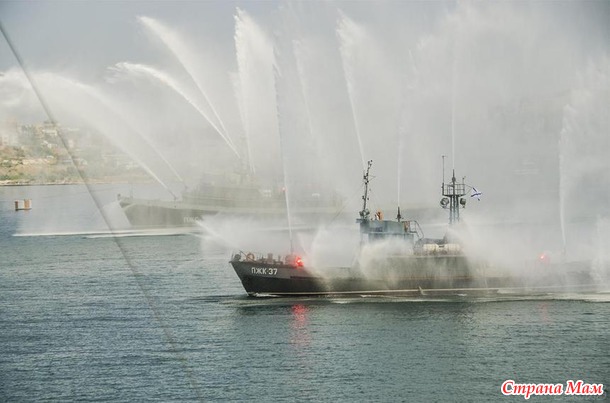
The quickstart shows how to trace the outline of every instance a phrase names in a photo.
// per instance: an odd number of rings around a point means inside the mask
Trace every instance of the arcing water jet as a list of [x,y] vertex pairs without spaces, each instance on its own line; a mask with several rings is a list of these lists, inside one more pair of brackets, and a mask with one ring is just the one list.
[[231,148],[238,157],[239,155],[232,140],[228,134],[226,128],[215,107],[208,97],[203,85],[198,78],[194,61],[192,59],[193,52],[185,46],[184,42],[177,33],[173,31],[153,18],[143,16],[138,18],[142,24],[160,39],[168,48],[176,58],[191,78],[196,85],[221,128],[224,134],[223,138],[231,145]]

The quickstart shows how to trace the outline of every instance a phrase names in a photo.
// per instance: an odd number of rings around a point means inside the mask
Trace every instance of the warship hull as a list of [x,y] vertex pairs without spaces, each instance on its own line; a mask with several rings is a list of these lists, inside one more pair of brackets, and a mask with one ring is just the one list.
[[[220,205],[193,203],[182,201],[169,201],[140,199],[128,197],[120,197],[118,201],[125,215],[133,227],[140,228],[162,228],[185,227],[196,227],[198,222],[203,220],[207,217],[220,214],[232,217],[253,217],[266,219],[281,218],[286,217],[286,210],[284,206],[272,204],[273,203],[250,206],[232,206],[229,202]],[[293,214],[307,222],[321,222],[337,215],[338,208],[334,206],[311,206],[295,207]]]
[[145,227],[162,228],[167,227],[191,227],[196,225],[197,220],[211,213],[199,207],[180,202],[162,201],[128,198],[119,198],[119,204],[130,223],[134,227],[142,228]]

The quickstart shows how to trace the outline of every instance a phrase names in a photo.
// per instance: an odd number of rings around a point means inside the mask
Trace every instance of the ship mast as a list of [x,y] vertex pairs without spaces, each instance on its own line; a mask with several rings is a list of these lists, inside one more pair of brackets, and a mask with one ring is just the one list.
[[372,165],[372,160],[367,161],[367,169],[363,176],[363,180],[365,188],[364,191],[364,195],[362,196],[363,202],[363,206],[361,211],[359,213],[361,221],[369,220],[370,212],[367,208],[368,194],[368,186],[370,181],[369,172]]
[[449,224],[452,225],[460,221],[460,208],[464,208],[466,204],[466,200],[462,198],[466,193],[466,187],[465,183],[457,183],[455,175],[455,170],[453,170],[451,182],[447,184],[444,183],[444,179],[443,177],[442,190],[442,195],[445,196],[441,199],[440,203],[443,208],[449,208]]

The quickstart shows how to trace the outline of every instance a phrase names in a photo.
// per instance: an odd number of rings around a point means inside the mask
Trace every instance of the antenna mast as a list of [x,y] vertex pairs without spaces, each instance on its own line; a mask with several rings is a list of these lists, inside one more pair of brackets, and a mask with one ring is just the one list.
[[466,200],[462,198],[466,193],[466,186],[464,182],[460,183],[457,182],[455,176],[455,170],[453,170],[451,182],[445,185],[443,182],[442,189],[442,193],[443,197],[440,203],[443,208],[449,208],[449,224],[452,225],[460,221],[460,216],[459,212],[460,208],[465,208]]
[[363,180],[365,188],[364,190],[364,194],[362,197],[363,201],[363,205],[362,209],[359,213],[361,220],[368,220],[371,212],[367,209],[368,193],[368,186],[370,181],[369,172],[372,165],[372,160],[367,161],[367,169],[363,176]]
[[442,184],[444,187],[444,182],[445,176],[444,178],[445,170],[445,155],[442,155]]

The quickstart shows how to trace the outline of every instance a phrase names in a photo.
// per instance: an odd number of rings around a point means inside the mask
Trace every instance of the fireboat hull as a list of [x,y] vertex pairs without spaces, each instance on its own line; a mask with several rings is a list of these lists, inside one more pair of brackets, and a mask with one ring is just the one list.
[[[495,273],[489,268],[482,265],[474,266],[462,256],[430,257],[409,256],[409,257],[397,258],[375,264],[375,275],[367,275],[366,270],[358,267],[336,267],[319,270],[276,262],[267,262],[263,259],[251,260],[234,260],[230,262],[248,295],[261,297],[270,296],[311,296],[372,295],[426,297],[443,296],[481,296],[503,294],[535,295],[559,292],[588,291],[597,291],[600,285],[590,275],[583,262],[579,270],[555,277],[520,277]],[[555,269],[561,271],[562,267],[556,265]]]
[[[371,162],[369,161],[363,179],[364,187],[363,206],[356,221],[360,225],[361,251],[355,257],[354,263],[348,267],[328,267],[322,268],[306,266],[301,258],[291,253],[283,259],[272,254],[261,256],[241,251],[233,256],[230,262],[248,294],[252,296],[339,295],[364,295],[429,296],[448,295],[471,296],[495,294],[502,292],[528,295],[554,292],[595,291],[599,288],[601,277],[594,274],[592,262],[562,262],[558,264],[550,264],[550,260],[543,257],[539,262],[511,270],[494,266],[464,251],[458,236],[449,232],[441,239],[425,238],[417,220],[404,220],[398,207],[395,220],[384,220],[382,212],[378,210],[373,219],[367,207]],[[459,223],[459,212],[466,204],[467,185],[456,181],[455,172],[450,183],[442,185],[443,196],[440,205],[450,211],[450,226]]]

